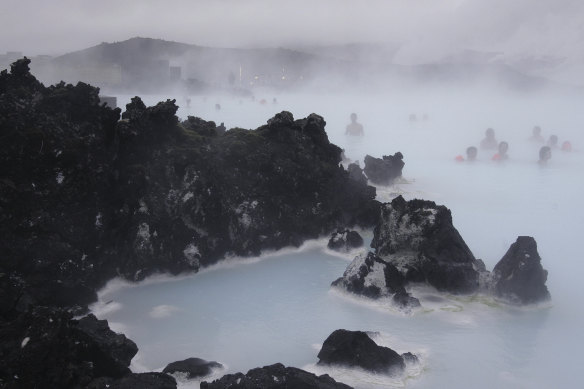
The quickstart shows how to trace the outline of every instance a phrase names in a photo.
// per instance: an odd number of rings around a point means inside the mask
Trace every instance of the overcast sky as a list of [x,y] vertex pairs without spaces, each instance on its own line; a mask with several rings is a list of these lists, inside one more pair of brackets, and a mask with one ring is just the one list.
[[325,44],[349,42],[401,42],[406,44],[400,56],[404,62],[428,59],[459,48],[568,56],[584,54],[584,0],[139,0],[0,0],[0,53],[7,51],[22,51],[26,54],[59,54],[89,47],[104,42],[120,41],[137,36],[157,38],[201,45],[229,47],[270,46],[288,46],[306,43]]

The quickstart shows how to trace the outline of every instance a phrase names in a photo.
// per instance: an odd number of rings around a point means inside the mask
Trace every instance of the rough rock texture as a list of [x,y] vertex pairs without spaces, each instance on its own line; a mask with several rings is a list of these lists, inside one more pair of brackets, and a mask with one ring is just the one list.
[[371,298],[375,298],[391,296],[396,304],[401,308],[410,309],[420,306],[419,301],[408,294],[405,289],[405,278],[397,269],[394,265],[383,260],[370,251],[369,253],[358,255],[351,263],[344,272],[343,276],[333,282],[332,286],[340,287],[350,292]]
[[365,184],[367,184],[367,180],[368,180],[358,163],[352,163],[347,166],[347,170],[350,178],[358,182]]
[[486,270],[483,261],[475,258],[452,223],[451,213],[447,208],[430,201],[416,200],[406,201],[399,195],[390,203],[382,204],[380,222],[375,228],[371,245],[376,252],[357,256],[347,268],[342,277],[333,282],[333,286],[341,287],[350,292],[372,298],[391,295],[394,304],[407,310],[420,306],[420,302],[406,292],[404,287],[411,282],[426,283],[441,291],[460,294],[472,293],[479,290],[516,303],[527,304],[546,300],[551,298],[546,286],[547,271],[543,269],[535,240],[530,237],[519,237],[491,273]]
[[381,214],[381,221],[375,228],[371,246],[375,249],[378,256],[388,262],[393,264],[405,277],[406,281],[426,282],[439,290],[454,293],[471,293],[479,289],[479,273],[485,269],[482,261],[476,259],[452,223],[451,212],[445,206],[437,206],[434,202],[421,200],[405,201],[400,195],[390,203],[383,204]]
[[344,229],[339,229],[334,233],[332,234],[327,246],[330,249],[338,251],[342,251],[347,252],[353,249],[357,248],[362,247],[364,242],[363,239],[358,232],[352,230]]
[[213,368],[221,368],[224,366],[218,362],[212,361],[208,361],[198,358],[189,358],[184,360],[180,361],[173,362],[169,364],[163,369],[163,373],[168,373],[170,374],[178,372],[185,373],[188,379],[206,376],[211,374]]
[[257,130],[232,129],[217,137],[215,123],[192,117],[179,124],[174,99],[147,108],[138,96],[132,99],[119,122],[120,112],[99,104],[98,89],[82,83],[75,86],[62,83],[46,88],[28,72],[28,59],[14,64],[12,73],[3,72],[0,76],[0,131],[3,146],[0,150],[0,249],[5,255],[1,271],[22,277],[31,298],[38,304],[65,306],[86,303],[95,299],[93,291],[115,275],[137,281],[158,271],[178,273],[216,262],[227,254],[256,255],[262,250],[300,244],[305,240],[326,234],[340,226],[373,226],[376,222],[379,204],[375,199],[375,188],[351,179],[341,164],[341,149],[328,141],[324,119],[315,114],[296,121],[289,112],[279,113]]
[[545,284],[547,277],[547,271],[541,266],[541,259],[537,250],[537,246],[536,242],[532,237],[524,236],[520,236],[510,247],[507,252],[494,268],[492,275],[495,295],[517,303],[526,304],[540,302],[550,299],[550,294]]
[[0,388],[22,388],[45,387],[64,388],[83,387],[96,377],[105,376],[114,378],[123,376],[130,373],[129,366],[131,360],[137,351],[137,346],[123,335],[117,334],[108,329],[106,320],[97,320],[92,314],[80,320],[73,320],[70,313],[61,309],[53,308],[36,307],[29,312],[21,314],[11,321],[0,320]]
[[[10,72],[0,72],[0,254],[0,321],[2,333],[13,333],[23,340],[32,314],[40,324],[50,321],[54,307],[70,307],[80,314],[96,297],[95,291],[116,275],[137,281],[153,273],[195,271],[228,255],[257,255],[261,250],[301,244],[304,240],[328,234],[339,226],[374,226],[379,213],[374,188],[352,178],[340,164],[342,150],[328,141],[323,118],[314,114],[296,121],[289,112],[281,112],[257,130],[231,129],[218,137],[215,123],[192,117],[179,124],[175,100],[168,100],[148,108],[139,97],[132,98],[120,120],[120,111],[99,103],[99,90],[85,83],[74,85],[62,83],[46,88],[29,73],[29,59],[14,62]],[[87,342],[87,337],[99,338],[108,330],[102,324],[80,324],[62,317],[50,325],[49,338],[30,343],[48,362],[43,364],[26,352],[21,355],[18,341],[3,336],[0,386],[26,387],[41,383],[40,387],[67,387],[69,382],[85,385],[107,370],[110,378],[130,374],[113,343]],[[95,352],[97,360],[88,360],[83,350],[70,344],[75,338]]]
[[392,156],[382,156],[381,159],[366,155],[364,159],[365,166],[364,171],[367,177],[372,183],[382,185],[390,185],[396,178],[401,177],[403,168],[405,164],[403,161],[403,156],[399,151]]
[[353,367],[358,367],[378,373],[388,373],[393,374],[402,372],[405,367],[405,363],[403,357],[390,348],[379,346],[364,332],[360,331],[351,331],[340,329],[333,332],[325,341],[318,355],[319,360],[318,364],[330,364],[343,365]]
[[118,379],[108,378],[110,377],[101,377],[93,381],[87,385],[86,389],[176,389],[177,385],[175,379],[167,374],[161,373],[150,372],[148,373],[133,373]]
[[286,367],[278,362],[277,364],[249,370],[245,375],[241,373],[231,374],[226,375],[221,378],[210,383],[206,382],[201,382],[200,389],[222,389],[226,388],[239,389],[350,389],[350,386],[337,382],[326,374],[319,376],[294,367]]

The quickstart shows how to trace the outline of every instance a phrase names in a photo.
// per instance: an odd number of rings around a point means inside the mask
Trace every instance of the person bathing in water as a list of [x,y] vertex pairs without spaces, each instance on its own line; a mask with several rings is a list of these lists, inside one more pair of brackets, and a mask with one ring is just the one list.
[[497,153],[493,155],[492,160],[495,161],[503,161],[508,159],[508,153],[507,155],[508,147],[508,143],[504,141],[503,141],[499,143],[498,147],[498,151]]
[[532,142],[537,143],[544,143],[544,139],[541,133],[542,131],[540,126],[534,126],[532,130],[532,136],[528,139]]
[[[466,149],[466,160],[470,162],[471,162],[475,161],[478,153],[477,147],[471,146]],[[465,158],[461,155],[459,155],[454,159],[458,162],[464,162]]]
[[555,135],[551,135],[548,140],[546,144],[551,148],[557,148],[558,146],[558,137]]
[[496,139],[495,138],[495,133],[493,129],[492,128],[488,128],[485,133],[485,138],[481,141],[480,145],[481,149],[497,149],[498,145],[498,143]]
[[350,114],[351,122],[346,128],[345,135],[359,136],[363,136],[364,135],[363,126],[355,120],[357,120],[357,115],[354,113]]
[[551,158],[551,148],[548,146],[544,146],[540,148],[539,153],[539,159],[538,163],[542,166],[547,164],[548,160],[552,159]]

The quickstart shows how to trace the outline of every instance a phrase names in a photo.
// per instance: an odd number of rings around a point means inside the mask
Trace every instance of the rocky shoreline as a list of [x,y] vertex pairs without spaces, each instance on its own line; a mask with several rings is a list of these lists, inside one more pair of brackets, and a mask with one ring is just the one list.
[[[175,379],[164,373],[132,373],[128,367],[138,348],[131,340],[110,330],[106,321],[87,315],[80,319],[105,283],[116,276],[135,282],[157,273],[195,272],[228,256],[255,256],[266,250],[301,245],[304,241],[336,233],[330,248],[347,251],[363,244],[350,228],[375,228],[374,252],[357,260],[336,284],[369,297],[392,295],[395,303],[414,308],[417,300],[404,290],[410,282],[423,282],[450,293],[472,293],[483,287],[485,278],[493,294],[524,304],[550,298],[534,239],[522,236],[489,275],[480,260],[476,260],[452,224],[449,210],[426,201],[396,199],[388,205],[375,201],[376,191],[367,181],[387,184],[400,175],[404,165],[402,153],[377,159],[370,156],[363,171],[356,164],[343,169],[341,149],[328,141],[323,117],[315,114],[295,120],[290,112],[280,112],[256,130],[233,128],[222,133],[215,124],[192,116],[180,123],[174,99],[148,107],[136,96],[123,112],[99,103],[99,90],[85,83],[44,86],[30,73],[28,58],[13,63],[10,72],[0,72],[0,253],[0,386],[8,388],[58,387],[63,388],[175,388]],[[298,387],[346,388],[327,376],[317,377],[296,368],[272,365],[268,373],[250,370],[252,381],[239,374],[207,386],[211,388],[248,382],[244,387],[285,387],[276,385],[253,386],[253,380],[277,375],[280,381],[296,380]],[[195,358],[170,366],[197,370],[206,362]]]
[[[328,141],[324,119],[315,114],[296,121],[288,111],[278,114],[257,130],[233,128],[219,136],[216,124],[192,116],[181,123],[175,115],[178,108],[172,99],[147,108],[138,97],[133,98],[123,114],[99,103],[99,90],[85,83],[44,86],[29,72],[29,60],[25,58],[14,63],[9,71],[0,73],[0,163],[0,251],[4,255],[0,266],[1,328],[0,382],[7,387],[34,387],[36,383],[54,382],[54,387],[75,387],[89,385],[88,379],[117,376],[99,369],[84,374],[26,373],[26,365],[35,365],[33,356],[29,362],[12,356],[15,339],[29,339],[25,348],[32,349],[40,341],[25,324],[32,314],[39,326],[45,322],[50,333],[52,315],[57,315],[62,326],[57,333],[73,331],[80,323],[71,316],[86,311],[88,304],[96,300],[96,291],[114,276],[136,281],[159,272],[175,274],[196,271],[229,255],[243,256],[258,255],[262,250],[298,246],[306,240],[325,235],[338,228],[357,226],[372,228],[378,216],[379,203],[375,199],[375,189],[364,182],[352,179],[340,163],[342,150]],[[69,349],[73,365],[81,359],[95,367],[96,362]]]

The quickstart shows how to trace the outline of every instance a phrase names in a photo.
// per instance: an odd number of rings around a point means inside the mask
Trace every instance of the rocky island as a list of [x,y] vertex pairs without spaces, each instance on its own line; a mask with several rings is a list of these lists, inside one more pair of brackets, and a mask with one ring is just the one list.
[[455,294],[469,294],[480,292],[492,295],[508,302],[524,304],[541,302],[551,298],[546,286],[547,271],[543,269],[535,240],[531,237],[520,236],[505,255],[497,264],[492,273],[487,271],[482,260],[476,259],[453,224],[450,210],[431,201],[417,200],[406,201],[401,195],[389,202],[381,205],[381,215],[375,228],[371,246],[375,251],[357,256],[347,268],[344,275],[331,284],[349,292],[371,298],[390,297],[399,308],[409,311],[420,306],[420,302],[404,290],[407,285],[419,283],[428,285],[439,291]]

